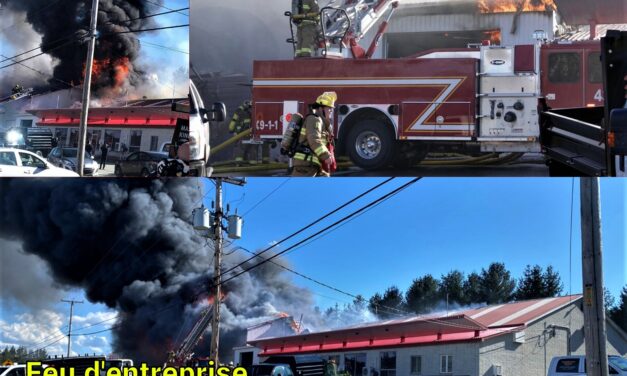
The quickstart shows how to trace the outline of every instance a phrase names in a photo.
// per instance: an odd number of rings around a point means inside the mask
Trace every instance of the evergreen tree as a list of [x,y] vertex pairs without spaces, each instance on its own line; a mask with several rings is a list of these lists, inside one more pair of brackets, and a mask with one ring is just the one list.
[[515,296],[517,300],[522,300],[539,298],[544,297],[544,284],[542,268],[538,265],[533,266],[527,265],[519,281]]
[[377,317],[385,319],[398,316],[403,313],[398,311],[405,311],[405,304],[402,292],[395,285],[387,289],[383,295],[377,293],[370,299],[369,306],[370,311],[376,315]]
[[483,294],[481,287],[481,276],[475,272],[471,272],[463,283],[463,290],[464,304],[469,304],[484,303],[486,300]]
[[409,309],[417,314],[426,313],[433,309],[437,304],[439,299],[438,292],[438,288],[439,282],[432,275],[428,274],[420,278],[414,279],[405,296],[405,300]]
[[508,271],[503,263],[491,263],[487,270],[482,268],[481,277],[481,291],[486,300],[486,304],[497,304],[511,301],[516,284],[516,281],[511,277],[511,273]]
[[457,270],[454,270],[445,275],[442,275],[440,283],[438,287],[440,296],[442,301],[447,301],[447,297],[449,304],[457,303],[461,305],[465,304],[464,283],[464,277],[463,273]]
[[625,331],[627,331],[627,284],[622,290],[619,298],[619,302],[617,306],[611,309],[609,313],[609,317],[620,327]]
[[607,316],[615,307],[615,299],[612,295],[610,291],[605,286],[604,289],[603,294],[604,304],[604,308]]
[[543,283],[546,297],[553,297],[558,296],[562,293],[563,289],[563,285],[561,281],[561,277],[560,277],[558,272],[553,270],[553,266],[549,265],[543,275]]

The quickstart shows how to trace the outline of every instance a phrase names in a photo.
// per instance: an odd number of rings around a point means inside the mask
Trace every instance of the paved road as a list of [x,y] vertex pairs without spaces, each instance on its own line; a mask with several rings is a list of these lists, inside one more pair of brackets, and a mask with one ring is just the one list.
[[[333,176],[340,177],[355,177],[364,176],[368,177],[381,176],[409,176],[456,177],[545,177],[549,176],[548,168],[544,163],[542,155],[538,154],[529,154],[524,156],[512,164],[491,166],[490,165],[470,166],[428,166],[405,169],[401,170],[393,169],[385,169],[373,171],[364,170],[357,167],[350,167],[349,169],[339,171]],[[237,173],[230,172],[213,174],[216,176],[286,176],[287,172],[282,169],[280,170],[271,170],[255,172]]]

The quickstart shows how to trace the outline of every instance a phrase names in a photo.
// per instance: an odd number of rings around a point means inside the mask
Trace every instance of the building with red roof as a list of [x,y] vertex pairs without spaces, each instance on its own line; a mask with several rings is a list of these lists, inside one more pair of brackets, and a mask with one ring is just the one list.
[[[378,375],[382,376],[415,375],[545,375],[552,357],[571,354],[581,354],[585,352],[583,324],[582,295],[529,300],[450,312],[369,323],[327,331],[277,336],[248,336],[248,346],[234,349],[236,361],[250,358],[250,351],[260,360],[272,356],[290,356],[319,355],[326,359],[335,358],[339,370],[345,370],[351,375]],[[627,334],[608,319],[607,331],[608,354],[624,356],[627,352]]]

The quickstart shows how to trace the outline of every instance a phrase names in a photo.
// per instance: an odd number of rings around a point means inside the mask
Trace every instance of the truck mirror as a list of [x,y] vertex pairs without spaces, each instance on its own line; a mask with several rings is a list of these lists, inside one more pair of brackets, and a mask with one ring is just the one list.
[[225,120],[226,118],[226,107],[224,103],[220,102],[215,102],[212,106],[211,110],[206,112],[207,116],[207,121],[221,122]]

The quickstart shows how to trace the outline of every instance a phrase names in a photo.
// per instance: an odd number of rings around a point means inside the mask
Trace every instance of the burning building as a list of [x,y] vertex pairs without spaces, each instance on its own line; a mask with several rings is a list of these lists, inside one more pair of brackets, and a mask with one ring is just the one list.
[[[432,48],[465,48],[471,44],[479,44],[487,40],[492,44],[511,45],[528,44],[533,43],[533,31],[538,30],[545,30],[549,39],[553,39],[558,19],[555,5],[552,0],[461,0],[439,1],[407,0],[400,2],[399,8],[391,20],[389,28],[375,57],[384,58],[406,57]],[[371,30],[364,38],[363,45],[368,45],[377,30]]]
[[[95,150],[104,142],[110,145],[111,151],[120,152],[126,150],[130,152],[141,151],[160,151],[163,143],[170,142],[179,118],[186,118],[190,115],[172,111],[172,103],[188,105],[188,98],[177,99],[143,100],[134,100],[107,107],[96,107],[90,109],[87,125],[87,142],[93,145]],[[81,107],[36,107],[25,111],[36,118],[35,124],[39,127],[49,127],[57,138],[60,146],[76,147],[78,139]]]
[[[373,375],[434,375],[438,374],[461,375],[546,375],[551,357],[569,354],[583,354],[585,350],[584,341],[582,295],[530,300],[490,306],[449,313],[443,313],[364,324],[328,331],[271,336],[256,336],[260,330],[256,326],[249,329],[248,347],[235,347],[235,359],[243,364],[252,358],[254,363],[269,357],[296,357],[316,355],[324,359],[335,359],[340,369],[352,376]],[[608,319],[607,332],[608,354],[624,356],[627,352],[627,334]]]

